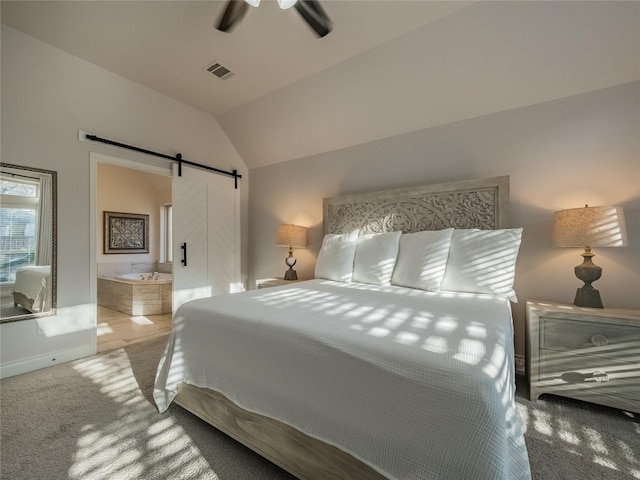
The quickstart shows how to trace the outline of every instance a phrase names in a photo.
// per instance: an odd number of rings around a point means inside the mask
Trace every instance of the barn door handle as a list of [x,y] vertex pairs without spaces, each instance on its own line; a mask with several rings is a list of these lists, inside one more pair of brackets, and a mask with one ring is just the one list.
[[183,250],[183,257],[181,261],[181,262],[186,268],[187,264],[187,246],[186,242],[181,245],[181,249]]

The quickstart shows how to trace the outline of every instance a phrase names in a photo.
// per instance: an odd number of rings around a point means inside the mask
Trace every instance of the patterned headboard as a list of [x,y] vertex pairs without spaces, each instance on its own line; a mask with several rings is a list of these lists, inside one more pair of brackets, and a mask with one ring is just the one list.
[[344,233],[359,229],[361,234],[387,232],[400,230],[405,233],[427,230],[437,230],[450,227],[463,228],[495,229],[508,227],[509,186],[509,175],[491,178],[396,189],[377,192],[332,197],[323,199],[324,233]]

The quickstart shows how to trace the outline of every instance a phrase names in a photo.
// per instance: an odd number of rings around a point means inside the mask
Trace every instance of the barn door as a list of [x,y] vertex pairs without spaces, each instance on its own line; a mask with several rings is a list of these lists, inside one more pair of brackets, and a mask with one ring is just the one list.
[[239,190],[235,189],[233,179],[203,170],[182,166],[182,175],[178,177],[178,167],[174,164],[173,179],[173,312],[185,302],[193,299],[234,292],[240,281],[240,251]]

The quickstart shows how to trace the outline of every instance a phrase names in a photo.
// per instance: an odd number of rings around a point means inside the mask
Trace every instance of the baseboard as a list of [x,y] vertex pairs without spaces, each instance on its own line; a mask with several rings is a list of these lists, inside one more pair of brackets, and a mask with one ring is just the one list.
[[515,355],[515,368],[516,374],[524,375],[526,374],[525,357],[524,355]]
[[74,360],[88,356],[92,354],[90,345],[53,352],[50,352],[45,355],[33,357],[18,361],[0,365],[0,379],[2,379],[21,374],[62,363]]

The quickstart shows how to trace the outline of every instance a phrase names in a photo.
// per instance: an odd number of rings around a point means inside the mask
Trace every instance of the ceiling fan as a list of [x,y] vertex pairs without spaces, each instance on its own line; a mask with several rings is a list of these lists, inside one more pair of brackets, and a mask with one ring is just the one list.
[[[332,31],[332,25],[331,21],[317,0],[277,0],[281,9],[286,9],[293,6],[303,19],[319,37],[323,37]],[[250,6],[258,7],[261,0],[229,0],[220,18],[216,27],[219,31],[228,32],[244,17]]]

